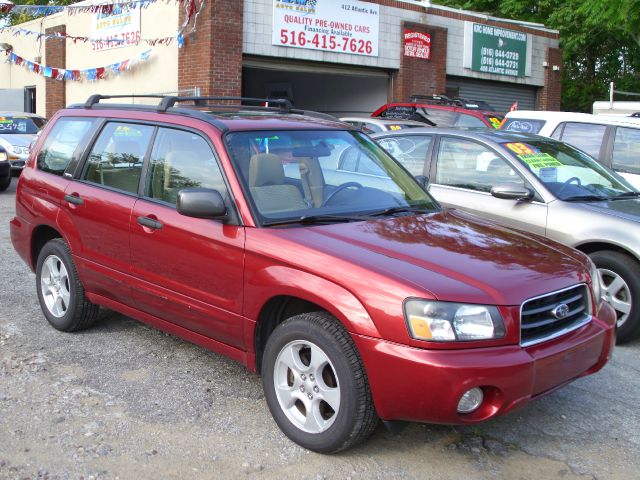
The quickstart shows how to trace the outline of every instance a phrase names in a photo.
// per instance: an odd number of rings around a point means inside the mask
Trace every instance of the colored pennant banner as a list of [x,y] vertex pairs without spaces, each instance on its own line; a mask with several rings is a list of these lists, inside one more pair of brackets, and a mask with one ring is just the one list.
[[[52,39],[68,39],[76,43],[107,43],[118,44],[128,42],[124,39],[112,38],[107,39],[101,38],[95,38],[58,33],[46,34],[39,32],[22,28],[10,26],[0,26],[0,34],[7,32],[11,32],[13,36],[35,37],[37,41]],[[136,44],[141,42],[153,46],[159,45],[164,46],[170,46],[175,40],[180,49],[184,43],[184,35],[180,32],[175,35],[150,39],[139,39]]]
[[48,78],[59,80],[81,81],[85,79],[91,81],[102,79],[112,75],[119,75],[123,72],[131,69],[136,65],[149,59],[151,55],[151,49],[141,53],[135,57],[116,63],[101,67],[79,70],[57,68],[30,61],[18,55],[11,50],[4,50],[9,62],[18,66],[22,66],[30,71]]

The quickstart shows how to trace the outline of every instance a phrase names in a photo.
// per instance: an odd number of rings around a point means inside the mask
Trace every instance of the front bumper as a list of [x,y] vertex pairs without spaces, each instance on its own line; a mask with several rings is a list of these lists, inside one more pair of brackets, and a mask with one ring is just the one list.
[[[427,350],[357,335],[353,336],[365,366],[378,415],[384,420],[397,420],[444,424],[466,424],[480,422],[507,412],[568,383],[577,378],[600,370],[610,358],[615,341],[615,314],[607,304],[603,304],[596,318],[581,328],[553,340],[525,348],[515,345],[486,348],[473,348],[450,350]],[[472,387],[482,387],[485,400],[475,412],[460,415],[456,409],[461,396]]]

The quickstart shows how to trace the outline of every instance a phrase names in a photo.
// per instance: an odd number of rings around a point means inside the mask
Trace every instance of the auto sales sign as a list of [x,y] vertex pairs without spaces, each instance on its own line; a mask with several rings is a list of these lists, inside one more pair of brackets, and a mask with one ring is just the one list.
[[379,32],[379,5],[353,0],[273,0],[273,22],[272,41],[273,45],[369,56],[378,56]]

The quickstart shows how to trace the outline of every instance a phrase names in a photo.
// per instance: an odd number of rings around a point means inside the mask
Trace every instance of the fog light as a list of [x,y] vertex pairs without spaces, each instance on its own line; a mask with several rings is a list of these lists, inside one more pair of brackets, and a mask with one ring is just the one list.
[[462,414],[470,413],[478,409],[481,404],[483,400],[483,392],[481,388],[476,387],[469,390],[463,394],[458,404],[458,413],[464,413]]

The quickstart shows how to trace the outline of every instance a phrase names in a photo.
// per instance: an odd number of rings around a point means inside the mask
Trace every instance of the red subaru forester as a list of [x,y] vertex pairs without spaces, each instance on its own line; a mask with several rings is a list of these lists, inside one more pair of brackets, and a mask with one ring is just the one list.
[[269,100],[269,108],[250,107],[228,99],[165,97],[155,106],[103,104],[97,96],[55,114],[38,140],[19,181],[11,237],[16,250],[36,273],[36,287],[43,313],[54,328],[70,332],[91,326],[101,305],[228,356],[261,373],[267,403],[277,424],[292,440],[309,449],[325,453],[341,451],[367,438],[379,419],[469,425],[497,416],[605,366],[615,340],[615,313],[601,298],[594,267],[585,255],[544,238],[503,227],[459,211],[442,209],[410,174],[364,134],[321,115],[292,110],[288,102]]

